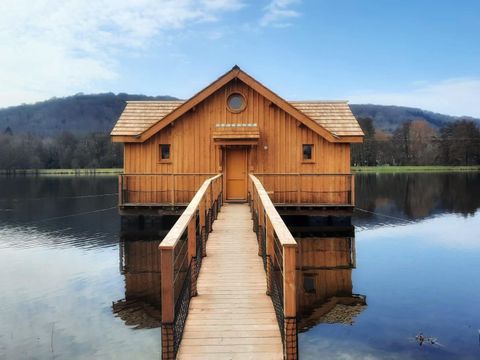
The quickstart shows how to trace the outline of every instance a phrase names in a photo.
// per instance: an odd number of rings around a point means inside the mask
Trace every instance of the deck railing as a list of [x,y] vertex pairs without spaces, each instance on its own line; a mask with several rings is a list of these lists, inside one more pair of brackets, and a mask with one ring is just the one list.
[[222,204],[223,183],[221,174],[206,179],[185,210],[160,244],[159,248],[161,257],[161,288],[162,310],[162,359],[175,359],[182,336],[191,297],[197,295],[197,280],[200,269],[202,257],[206,255],[206,242],[213,223]]
[[338,205],[354,205],[354,174],[312,174],[290,173],[255,173],[254,175],[259,179],[270,196],[273,203],[277,205],[288,204]]
[[260,180],[255,175],[249,175],[249,202],[254,222],[254,229],[257,233],[259,248],[259,253],[263,258],[266,272],[267,288],[267,294],[271,296],[282,338],[285,359],[297,359],[296,299],[296,255],[297,243],[280,216]]
[[207,173],[179,173],[157,174],[143,173],[141,174],[121,174],[118,181],[119,189],[119,205],[131,204],[132,205],[138,204],[153,205],[184,205],[189,203],[192,199],[196,191],[206,179],[210,178],[217,174]]

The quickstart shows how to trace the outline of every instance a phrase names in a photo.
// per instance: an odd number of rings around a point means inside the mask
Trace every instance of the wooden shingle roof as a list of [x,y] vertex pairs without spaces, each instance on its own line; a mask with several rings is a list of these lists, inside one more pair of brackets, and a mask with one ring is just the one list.
[[290,101],[289,103],[329,131],[335,135],[340,136],[363,136],[364,134],[346,101]]
[[[289,103],[304,114],[335,135],[340,136],[363,136],[363,133],[357,121],[353,115],[346,101],[290,101]],[[135,136],[139,135],[184,103],[184,101],[128,101],[128,103],[111,133],[112,136]]]
[[185,102],[183,101],[127,101],[127,104],[111,133],[112,136],[134,136],[138,135],[159,121],[179,106]]

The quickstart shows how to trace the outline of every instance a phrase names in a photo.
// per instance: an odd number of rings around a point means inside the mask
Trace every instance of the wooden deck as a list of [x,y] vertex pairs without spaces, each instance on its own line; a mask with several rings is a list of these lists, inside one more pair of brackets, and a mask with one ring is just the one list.
[[253,224],[248,204],[225,204],[213,225],[213,230],[208,239],[207,246],[207,257],[204,258],[197,284],[198,296],[192,298],[188,315],[177,359],[283,359],[282,341],[271,299],[266,294],[266,279],[262,259],[258,254],[258,248],[256,236],[252,229]]

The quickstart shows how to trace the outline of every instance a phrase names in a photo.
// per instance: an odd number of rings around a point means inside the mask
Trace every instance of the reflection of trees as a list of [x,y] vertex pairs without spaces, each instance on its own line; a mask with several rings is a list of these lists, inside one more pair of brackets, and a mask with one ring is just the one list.
[[480,186],[480,176],[476,173],[449,173],[431,174],[423,173],[419,174],[411,173],[405,174],[361,174],[356,176],[356,202],[358,207],[370,211],[378,211],[386,214],[412,218],[424,218],[436,213],[449,212],[460,213],[464,215],[473,214],[480,205],[480,194],[478,190]]
[[[69,244],[80,247],[113,245],[118,241],[115,236],[107,236],[117,233],[119,221],[118,213],[115,208],[117,201],[116,191],[117,187],[117,178],[113,176],[99,176],[95,177],[85,176],[6,176],[0,178],[0,209],[8,209],[8,211],[0,211],[0,224],[18,225],[24,229],[28,227],[33,227],[42,232],[60,232],[65,235],[71,235],[72,239]],[[81,216],[69,216],[75,214],[84,213],[107,208],[112,210]],[[63,241],[56,237],[44,237],[52,242]],[[61,219],[45,220],[59,217]],[[99,232],[106,236],[98,236]]]

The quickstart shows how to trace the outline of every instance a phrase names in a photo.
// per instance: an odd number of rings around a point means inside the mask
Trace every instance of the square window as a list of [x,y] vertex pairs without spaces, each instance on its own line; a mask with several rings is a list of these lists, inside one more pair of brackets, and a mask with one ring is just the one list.
[[303,279],[303,283],[304,291],[307,293],[316,293],[315,284],[315,277],[313,276],[306,275]]
[[311,144],[304,144],[303,147],[303,161],[313,161],[313,145]]
[[166,161],[170,160],[170,144],[160,144],[160,160],[162,161]]

